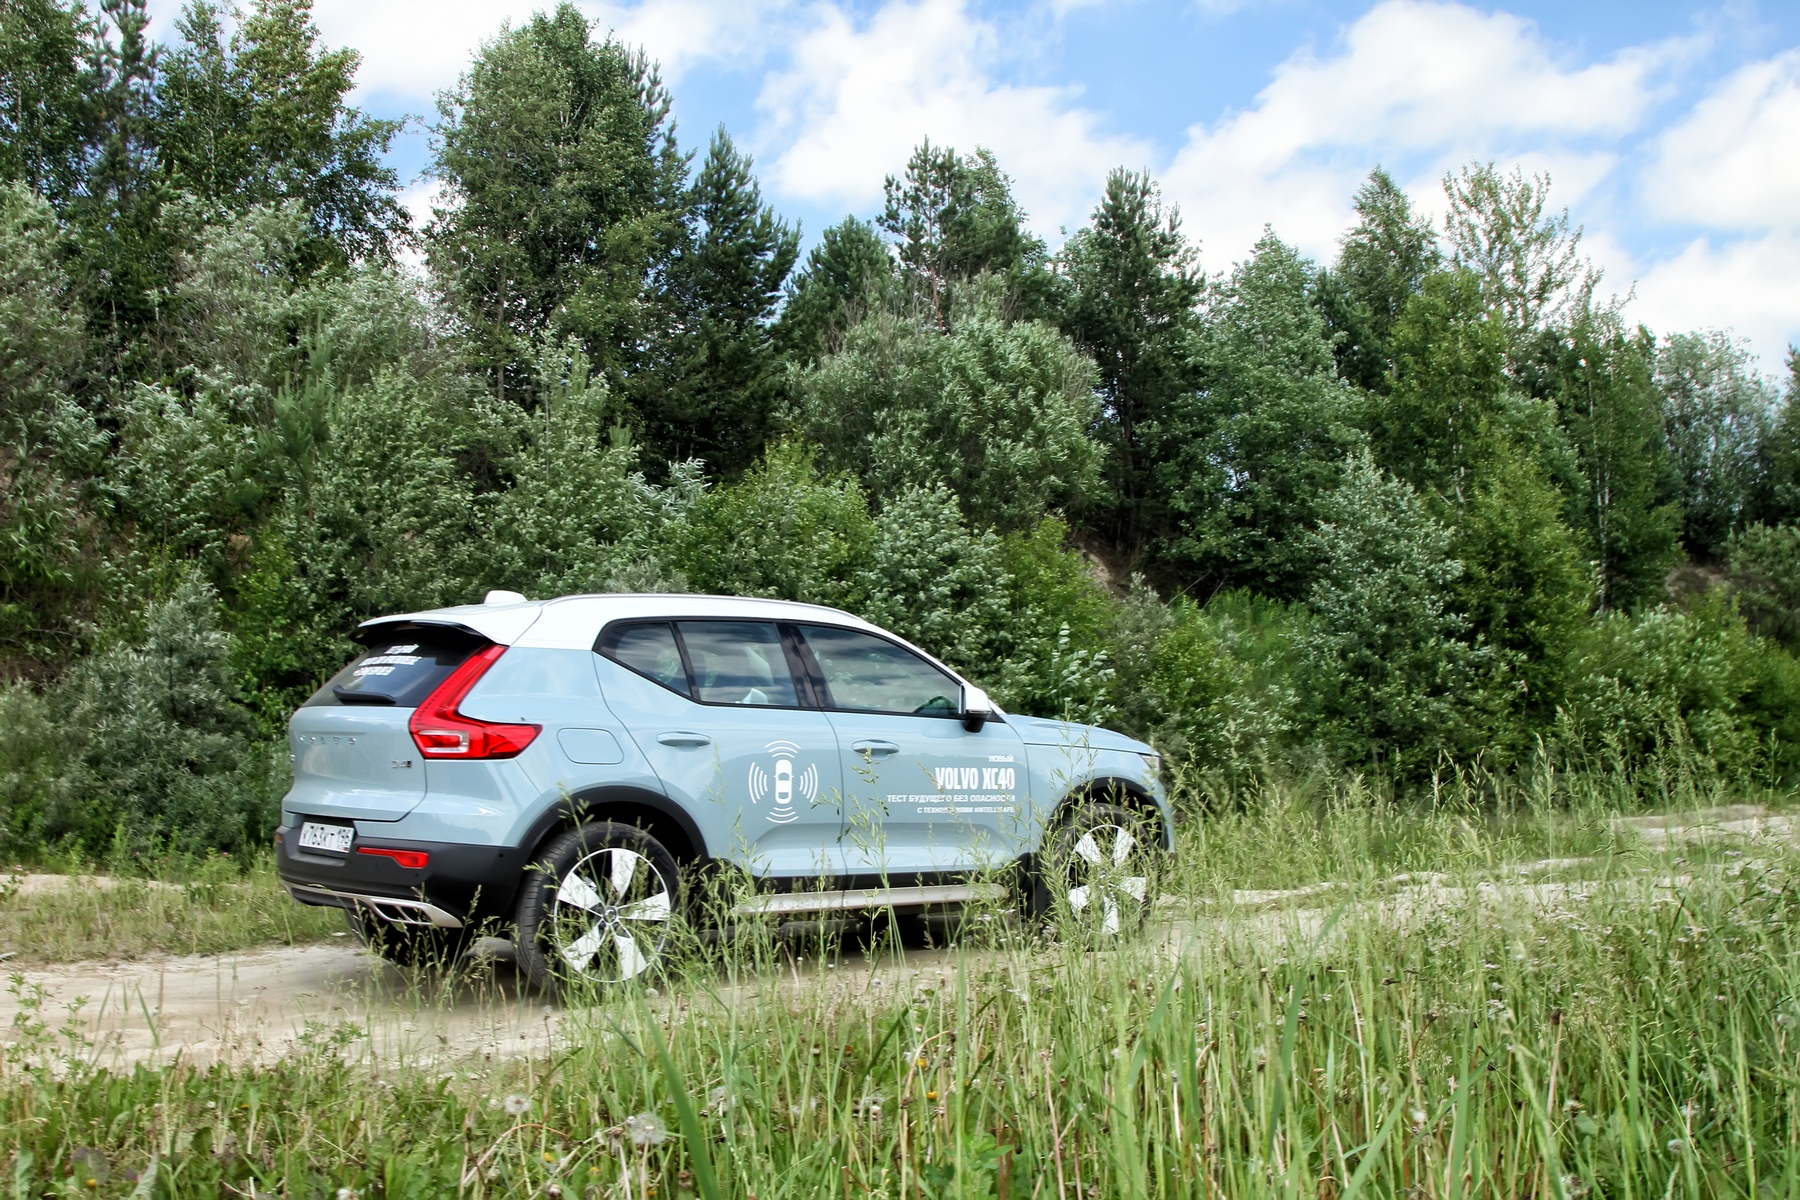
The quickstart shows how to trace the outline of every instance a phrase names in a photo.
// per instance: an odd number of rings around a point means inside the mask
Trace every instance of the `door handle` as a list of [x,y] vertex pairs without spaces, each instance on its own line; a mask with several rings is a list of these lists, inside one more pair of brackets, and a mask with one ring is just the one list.
[[659,743],[670,746],[702,746],[711,744],[712,739],[706,735],[694,732],[676,731],[662,733],[656,738]]
[[876,756],[897,753],[900,747],[894,743],[882,740],[860,740],[852,743],[851,748],[854,752]]

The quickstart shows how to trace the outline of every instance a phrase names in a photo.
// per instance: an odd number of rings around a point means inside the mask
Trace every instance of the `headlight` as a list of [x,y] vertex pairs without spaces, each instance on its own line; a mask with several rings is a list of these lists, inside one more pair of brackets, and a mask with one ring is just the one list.
[[1160,772],[1160,766],[1161,760],[1159,755],[1153,754],[1140,754],[1139,756],[1148,771],[1154,776],[1158,776]]

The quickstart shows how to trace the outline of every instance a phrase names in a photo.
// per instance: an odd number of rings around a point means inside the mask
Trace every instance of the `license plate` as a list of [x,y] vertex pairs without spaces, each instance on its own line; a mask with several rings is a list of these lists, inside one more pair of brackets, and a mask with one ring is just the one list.
[[307,822],[301,826],[299,845],[301,849],[340,853],[348,853],[354,837],[355,829],[349,826],[322,824]]

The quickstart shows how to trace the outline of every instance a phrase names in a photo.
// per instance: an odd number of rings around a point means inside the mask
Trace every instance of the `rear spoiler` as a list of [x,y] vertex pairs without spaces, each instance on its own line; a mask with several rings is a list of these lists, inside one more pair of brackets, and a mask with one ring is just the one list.
[[352,639],[365,645],[370,637],[411,626],[455,628],[497,644],[512,646],[538,620],[542,605],[534,603],[502,606],[462,606],[445,610],[418,612],[375,618],[361,623],[351,635]]

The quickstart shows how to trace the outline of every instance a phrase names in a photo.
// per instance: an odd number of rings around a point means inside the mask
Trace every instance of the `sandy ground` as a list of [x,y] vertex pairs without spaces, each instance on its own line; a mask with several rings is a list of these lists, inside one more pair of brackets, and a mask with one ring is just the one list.
[[[56,1028],[73,1018],[93,1045],[88,1053],[107,1066],[164,1062],[267,1061],[293,1053],[309,1040],[363,1040],[384,1062],[420,1064],[479,1055],[531,1054],[546,1051],[569,1014],[520,986],[507,943],[484,939],[475,952],[485,959],[449,980],[411,977],[367,953],[348,937],[327,945],[117,962],[89,962],[23,970],[0,1000],[0,1042],[13,1040],[22,1002],[41,994],[40,1017]],[[1239,891],[1230,902],[1192,911],[1165,898],[1151,933],[1171,955],[1195,940],[1227,934],[1312,939],[1330,916],[1339,885],[1326,883],[1289,891]],[[1396,876],[1363,900],[1394,920],[1418,920],[1433,910],[1476,903],[1524,903],[1551,909],[1579,903],[1593,885],[1580,882],[1532,882],[1528,877],[1579,866],[1582,860],[1532,862],[1510,870],[1510,878],[1460,888],[1441,875]],[[904,987],[992,961],[984,954],[913,947],[875,955],[846,950],[833,965],[800,960],[756,987],[827,985],[846,994]],[[1725,840],[1748,847],[1765,838],[1793,841],[1796,821],[1745,805],[1677,818],[1645,817],[1625,821],[1654,848],[1679,840]],[[1674,890],[1686,880],[1678,877],[1649,880],[1652,886]],[[68,886],[47,875],[33,889]]]

